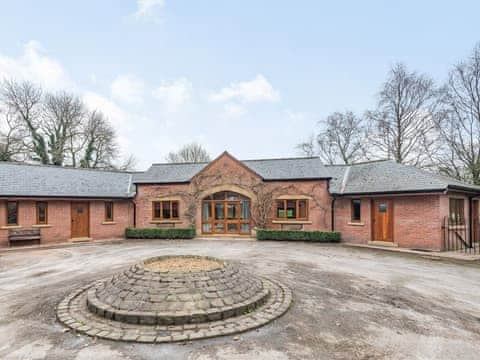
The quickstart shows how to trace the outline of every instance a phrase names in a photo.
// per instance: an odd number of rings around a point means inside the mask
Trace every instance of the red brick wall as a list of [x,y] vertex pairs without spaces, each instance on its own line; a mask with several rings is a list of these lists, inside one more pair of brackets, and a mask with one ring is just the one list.
[[394,242],[400,247],[441,250],[442,235],[441,226],[440,199],[440,195],[424,195],[418,196],[398,197],[394,199]]
[[[215,161],[207,168],[195,176],[191,183],[187,184],[157,185],[137,184],[137,193],[135,201],[137,205],[136,227],[154,227],[160,225],[152,221],[152,201],[164,199],[174,199],[179,201],[180,213],[180,221],[171,226],[182,227],[189,226],[190,222],[184,215],[192,194],[196,194],[195,212],[194,221],[198,235],[201,234],[201,200],[210,194],[221,191],[231,191],[240,193],[250,198],[252,202],[251,207],[254,208],[256,204],[256,196],[252,189],[262,183],[261,178],[234,159],[226,154]],[[323,230],[330,230],[330,210],[331,198],[329,194],[327,181],[281,181],[279,182],[264,182],[266,192],[272,191],[275,197],[288,195],[293,196],[297,195],[310,197],[309,204],[309,222],[302,224],[303,229],[310,230],[318,229]],[[281,228],[282,224],[274,223],[273,218],[269,223],[268,228]],[[274,208],[272,207],[272,219],[274,215]]]
[[165,185],[145,185],[137,184],[137,193],[135,198],[136,210],[136,227],[141,228],[156,227],[161,225],[161,224],[153,222],[152,217],[152,203],[153,201],[167,198],[179,201],[179,207],[180,215],[179,222],[172,223],[172,226],[179,227],[186,227],[190,225],[184,215],[187,204],[185,200],[185,196],[189,191],[189,184]]
[[[104,201],[96,200],[90,200],[90,236],[94,239],[123,238],[126,226],[133,226],[133,206],[131,200],[114,200],[114,224],[102,224],[104,220]],[[48,202],[48,225],[40,227],[42,242],[40,243],[45,244],[64,242],[70,239],[71,235],[71,200],[41,199]],[[18,200],[19,205],[18,212],[18,225],[22,227],[36,227],[36,200]],[[0,200],[0,246],[6,246],[8,243],[8,228],[6,225],[6,200]]]
[[342,240],[349,243],[354,243],[365,244],[371,239],[371,199],[367,198],[361,198],[361,221],[358,223],[351,222],[351,198],[339,198],[335,200],[335,230],[341,232]]
[[105,205],[104,201],[90,201],[90,236],[95,239],[122,238],[124,237],[126,227],[133,226],[134,213],[133,208],[133,204],[131,200],[118,200],[114,202],[114,216],[113,223],[105,222]]
[[[434,195],[409,195],[389,197],[393,202],[393,242],[400,247],[437,250],[441,250],[442,246],[442,236],[441,223],[442,217],[448,213],[448,196],[436,194]],[[341,232],[343,241],[351,243],[356,243],[367,244],[371,239],[371,198],[363,197],[361,203],[361,225],[352,225],[351,220],[351,198],[340,198],[336,200],[335,211],[335,229]],[[445,201],[447,205],[445,209]]]
[[[320,230],[331,231],[331,196],[328,191],[328,182],[323,180],[320,181],[293,181],[271,182],[266,183],[267,187],[274,191],[275,198],[287,195],[295,197],[295,195],[302,196],[309,196],[310,198],[308,202],[309,206],[308,215],[309,213],[309,223],[303,224],[303,230]],[[272,211],[272,219],[269,223],[268,228],[277,229],[281,229],[282,225],[275,220],[275,207]]]

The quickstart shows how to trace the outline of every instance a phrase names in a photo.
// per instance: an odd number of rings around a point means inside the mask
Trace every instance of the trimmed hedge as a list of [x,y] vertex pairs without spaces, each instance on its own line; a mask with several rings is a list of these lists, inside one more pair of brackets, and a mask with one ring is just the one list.
[[341,237],[339,232],[310,231],[294,230],[270,230],[258,229],[257,232],[257,240],[285,240],[300,241],[323,242],[340,242]]
[[173,228],[169,229],[157,228],[127,228],[125,233],[125,237],[131,239],[191,239],[195,237],[195,228]]

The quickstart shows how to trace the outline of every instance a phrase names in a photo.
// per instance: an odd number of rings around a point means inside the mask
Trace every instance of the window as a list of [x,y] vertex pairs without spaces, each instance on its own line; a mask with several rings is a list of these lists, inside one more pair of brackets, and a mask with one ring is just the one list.
[[47,202],[37,202],[36,205],[36,223],[39,225],[44,225],[48,223],[48,206]]
[[299,200],[293,199],[287,200],[276,200],[276,215],[277,219],[300,220],[306,220],[308,217],[308,200],[303,199]]
[[179,219],[179,201],[154,201],[152,209],[153,215],[152,213],[153,220],[158,220]]
[[18,202],[14,201],[8,201],[7,204],[7,225],[18,225]]
[[465,223],[464,208],[464,199],[462,199],[450,198],[449,207],[449,216],[450,222],[451,224],[464,225]]
[[351,221],[354,222],[360,222],[361,220],[361,200],[359,199],[352,199],[351,202]]
[[250,234],[250,202],[248,198],[243,195],[233,192],[227,191],[217,192],[206,197],[202,201],[202,233],[211,233]]
[[105,217],[104,217],[106,222],[113,222],[114,220],[114,203],[111,201],[107,201],[109,202],[105,202]]

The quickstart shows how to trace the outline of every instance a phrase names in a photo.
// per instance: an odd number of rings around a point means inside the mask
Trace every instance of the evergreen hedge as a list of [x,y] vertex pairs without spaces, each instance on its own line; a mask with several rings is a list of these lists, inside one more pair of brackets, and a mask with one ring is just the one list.
[[125,233],[125,237],[131,239],[191,239],[195,237],[195,228],[173,228],[169,229],[155,228],[127,228]]
[[340,233],[338,232],[312,231],[292,230],[270,230],[259,229],[257,232],[257,240],[277,240],[300,241],[323,242],[340,242],[341,238]]

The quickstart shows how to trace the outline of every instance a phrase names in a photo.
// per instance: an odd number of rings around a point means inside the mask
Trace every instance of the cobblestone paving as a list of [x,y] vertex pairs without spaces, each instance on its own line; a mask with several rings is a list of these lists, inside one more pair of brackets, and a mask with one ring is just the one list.
[[262,326],[285,313],[291,304],[292,296],[290,290],[281,284],[262,278],[258,278],[226,262],[222,268],[192,273],[170,272],[158,273],[145,268],[144,263],[140,263],[121,273],[110,278],[96,282],[78,290],[64,299],[57,307],[57,317],[62,323],[78,332],[91,336],[113,340],[145,342],[171,342],[212,337],[237,333]]

